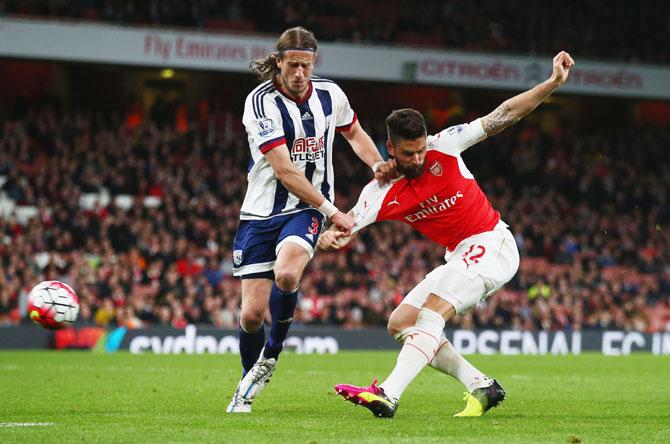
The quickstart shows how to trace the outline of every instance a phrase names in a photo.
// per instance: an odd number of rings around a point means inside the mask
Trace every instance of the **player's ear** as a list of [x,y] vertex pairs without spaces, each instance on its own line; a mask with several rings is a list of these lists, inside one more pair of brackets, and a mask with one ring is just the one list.
[[393,144],[393,143],[390,138],[388,140],[387,138],[386,145],[387,151],[391,157],[392,156],[395,157],[395,150]]

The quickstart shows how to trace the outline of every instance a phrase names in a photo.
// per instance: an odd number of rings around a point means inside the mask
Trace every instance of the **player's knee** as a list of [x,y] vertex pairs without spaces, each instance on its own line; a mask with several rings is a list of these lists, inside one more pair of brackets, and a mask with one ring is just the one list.
[[415,328],[414,326],[396,324],[394,325],[388,325],[387,328],[389,333],[393,338],[397,342],[401,344],[405,344],[404,343],[409,334],[413,332]]
[[403,304],[396,308],[389,318],[387,325],[387,329],[390,335],[395,338],[400,333],[414,326],[416,322],[419,310],[406,304]]
[[456,312],[455,307],[451,303],[444,299],[434,294],[430,294],[427,299],[422,306],[422,308],[428,309],[442,315],[445,320],[455,316]]
[[296,289],[298,285],[300,277],[299,273],[297,271],[287,268],[288,269],[275,270],[275,281],[277,285],[282,291],[286,292],[290,292]]
[[399,320],[393,318],[393,315],[389,320],[387,324],[387,330],[390,336],[394,337],[406,327],[403,327],[399,321]]
[[253,333],[257,331],[262,327],[264,320],[264,312],[255,310],[248,310],[240,313],[240,324],[243,330],[249,333]]

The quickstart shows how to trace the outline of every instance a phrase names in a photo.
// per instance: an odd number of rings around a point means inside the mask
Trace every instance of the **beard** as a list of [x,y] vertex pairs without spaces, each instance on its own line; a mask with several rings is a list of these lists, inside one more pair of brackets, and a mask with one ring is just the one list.
[[286,78],[280,77],[281,85],[288,94],[297,98],[301,96],[309,89],[309,83],[306,79],[302,84],[297,84],[291,80],[290,76]]
[[411,166],[397,164],[397,171],[407,178],[412,179],[416,178],[420,176],[423,170],[425,162],[418,166],[410,165]]
[[308,90],[308,85],[306,82],[299,86],[291,83],[287,83],[287,87],[286,88],[290,94],[291,94],[297,97],[301,96],[304,93]]

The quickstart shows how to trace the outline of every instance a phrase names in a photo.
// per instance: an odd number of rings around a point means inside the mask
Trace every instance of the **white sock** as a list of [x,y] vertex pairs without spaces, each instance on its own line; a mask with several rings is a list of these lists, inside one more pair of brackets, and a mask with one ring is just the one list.
[[430,366],[440,371],[453,377],[462,383],[470,393],[476,389],[490,386],[493,381],[472,365],[459,353],[455,349],[451,343],[444,337],[442,337],[437,351],[434,357],[430,362]]
[[[451,343],[442,335],[436,354],[429,364],[433,368],[441,372],[453,377],[463,384],[470,393],[476,389],[490,386],[493,380],[485,375],[466,360],[461,354],[456,351]],[[393,338],[398,342],[403,344],[408,335],[414,331],[415,327],[409,327],[396,334]]]
[[439,345],[439,339],[443,333],[445,322],[441,315],[429,309],[421,308],[413,332],[407,335],[403,346],[398,356],[396,366],[389,376],[380,386],[388,397],[396,402],[407,387],[427,364],[432,360]]

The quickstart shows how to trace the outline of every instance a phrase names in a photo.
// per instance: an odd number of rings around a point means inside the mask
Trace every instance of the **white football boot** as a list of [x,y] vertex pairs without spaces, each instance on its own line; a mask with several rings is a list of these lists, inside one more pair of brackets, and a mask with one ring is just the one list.
[[251,409],[253,400],[263,389],[269,381],[275,369],[276,363],[276,359],[272,358],[265,358],[262,350],[259,359],[239,383],[233,398],[230,403],[226,411],[229,413],[251,413]]
[[226,410],[227,413],[251,413],[252,406],[252,402],[250,400],[246,400],[238,395],[238,391],[236,391],[231,401]]

